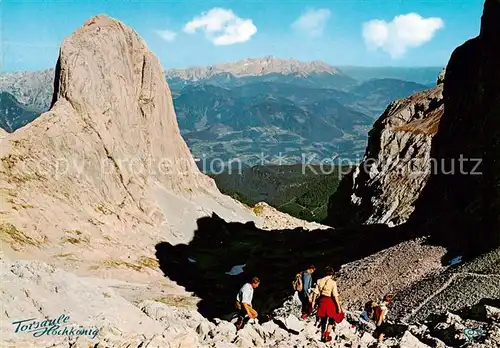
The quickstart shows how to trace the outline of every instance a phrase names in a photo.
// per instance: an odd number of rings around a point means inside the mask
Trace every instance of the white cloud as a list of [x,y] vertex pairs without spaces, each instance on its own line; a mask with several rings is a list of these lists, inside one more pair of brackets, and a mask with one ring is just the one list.
[[205,32],[205,36],[215,45],[229,45],[248,41],[257,32],[257,28],[251,19],[244,19],[239,17],[230,10],[221,8],[213,8],[213,9],[194,18],[184,26],[184,31],[189,34],[193,34],[199,29]]
[[331,15],[331,11],[328,9],[310,9],[299,17],[296,21],[292,23],[292,28],[302,33],[305,33],[313,37],[318,37],[322,35],[326,24],[329,19]]
[[381,49],[390,54],[392,58],[396,59],[404,56],[408,49],[418,47],[430,41],[438,30],[444,27],[444,23],[442,19],[436,17],[424,18],[414,12],[409,14],[396,16],[390,23],[382,20],[372,20],[363,24],[363,37],[368,48],[372,50]]
[[173,31],[169,30],[156,30],[156,34],[162,38],[164,40],[168,42],[172,42],[176,39],[177,33]]

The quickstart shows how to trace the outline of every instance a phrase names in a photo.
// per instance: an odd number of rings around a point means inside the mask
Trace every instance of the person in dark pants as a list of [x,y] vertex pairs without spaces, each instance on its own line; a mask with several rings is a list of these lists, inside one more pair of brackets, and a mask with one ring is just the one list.
[[383,341],[386,333],[388,324],[386,323],[386,319],[388,312],[388,306],[392,301],[392,295],[386,294],[383,299],[382,303],[375,308],[375,319],[376,329],[374,332],[374,336],[379,342]]
[[239,316],[235,326],[239,330],[251,319],[257,318],[258,314],[252,306],[253,294],[255,289],[260,285],[260,280],[256,277],[252,277],[251,281],[242,286],[240,290],[237,295],[236,300],[235,306],[238,311]]
[[307,270],[302,272],[302,282],[303,286],[302,291],[297,292],[302,305],[302,319],[304,320],[308,318],[312,311],[312,302],[311,304],[313,290],[312,285],[312,275],[315,270],[315,265],[310,265]]

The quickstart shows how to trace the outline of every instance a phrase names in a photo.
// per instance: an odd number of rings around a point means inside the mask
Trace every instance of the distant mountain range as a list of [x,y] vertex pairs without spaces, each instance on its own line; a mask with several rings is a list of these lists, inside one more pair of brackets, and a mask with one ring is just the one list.
[[[323,62],[302,62],[292,59],[280,59],[270,56],[202,67],[167,70],[166,77],[174,98],[174,105],[182,134],[194,155],[207,160],[219,159],[226,162],[236,158],[250,165],[274,163],[270,158],[279,157],[291,164],[315,156],[316,160],[338,156],[350,158],[360,158],[366,145],[367,133],[375,118],[381,114],[392,101],[428,88],[425,84],[377,75],[377,69],[363,68],[348,68],[356,78]],[[36,114],[47,110],[52,102],[54,69],[37,72],[20,72],[0,76],[0,90],[10,94],[3,97],[9,105],[15,105],[16,113],[8,106],[1,105],[0,123],[5,130],[10,132],[36,118]],[[435,80],[440,68],[417,68],[411,69],[395,68],[385,73],[391,76],[421,76],[420,81]],[[383,77],[365,80],[359,76],[376,76]],[[269,156],[269,162],[262,163],[262,154]]]
[[8,132],[12,132],[17,129],[25,125],[35,119],[40,113],[36,110],[30,108],[18,102],[14,96],[9,93],[5,92],[0,92],[0,127]]
[[430,87],[434,87],[436,83],[436,78],[442,69],[444,67],[370,67],[348,66],[341,66],[339,68],[342,72],[355,79],[362,82],[374,79],[388,78],[414,82],[425,85]]
[[49,109],[52,98],[54,86],[53,87],[55,73],[54,69],[48,69],[41,71],[21,71],[8,74],[0,75],[0,91],[10,92],[20,103],[28,106],[39,112],[47,111]]
[[167,71],[167,78],[179,78],[187,80],[196,80],[209,78],[221,74],[230,74],[236,77],[261,76],[272,74],[281,74],[285,75],[294,74],[305,76],[315,73],[324,73],[334,75],[344,75],[340,70],[321,61],[304,62],[293,59],[280,59],[273,56],[268,56],[261,58],[250,58],[238,61],[200,67],[192,67],[184,69],[172,69]]
[[[418,83],[400,80],[392,78],[384,78],[382,79],[371,79],[349,90],[350,94],[356,96],[355,101],[355,105],[368,114],[376,118],[380,116],[385,110],[389,104],[401,98],[407,97],[413,94],[421,91],[427,89],[427,86]],[[436,84],[436,78],[439,74],[436,74],[433,83]]]
[[343,104],[340,100],[347,98],[335,90],[321,89],[317,90],[304,87],[268,82],[259,82],[229,89],[208,85],[186,86],[174,100],[178,121],[183,135],[193,152],[227,160],[238,158],[247,163],[257,162],[261,153],[273,156],[286,155],[291,164],[301,160],[302,153],[312,153],[327,159],[339,151],[344,155],[350,155],[354,149],[361,152],[365,146],[364,139],[368,127],[373,122],[372,118]]

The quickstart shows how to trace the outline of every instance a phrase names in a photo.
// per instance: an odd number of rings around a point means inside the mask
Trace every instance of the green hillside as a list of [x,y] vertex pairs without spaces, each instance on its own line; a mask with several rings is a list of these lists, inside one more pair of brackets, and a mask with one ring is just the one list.
[[252,206],[259,202],[263,201],[283,212],[304,220],[320,222],[326,218],[328,199],[336,190],[342,177],[350,171],[351,167],[347,166],[322,166],[318,165],[308,166],[298,165],[274,165],[258,166],[243,168],[240,172],[235,169],[231,172],[227,171],[220,174],[209,175],[216,181],[217,185],[222,192],[248,205]]

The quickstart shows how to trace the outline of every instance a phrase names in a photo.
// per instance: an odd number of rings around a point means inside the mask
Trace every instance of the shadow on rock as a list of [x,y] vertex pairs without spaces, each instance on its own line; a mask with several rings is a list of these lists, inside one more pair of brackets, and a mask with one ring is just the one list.
[[[200,218],[197,222],[198,228],[193,239],[189,244],[175,245],[163,242],[156,245],[156,256],[160,263],[160,267],[166,276],[181,285],[201,299],[198,305],[199,313],[208,318],[225,318],[233,312],[235,297],[240,287],[251,277],[256,276],[261,279],[260,287],[255,291],[253,304],[259,312],[261,321],[265,321],[272,310],[280,306],[286,298],[293,294],[292,283],[295,274],[311,263],[317,266],[319,276],[326,265],[337,267],[351,261],[357,260],[413,237],[403,230],[382,225],[361,226],[355,229],[347,229],[306,231],[301,228],[271,231],[258,229],[253,223],[227,223],[215,214],[211,217]],[[230,272],[234,266],[241,266],[240,273]]]

